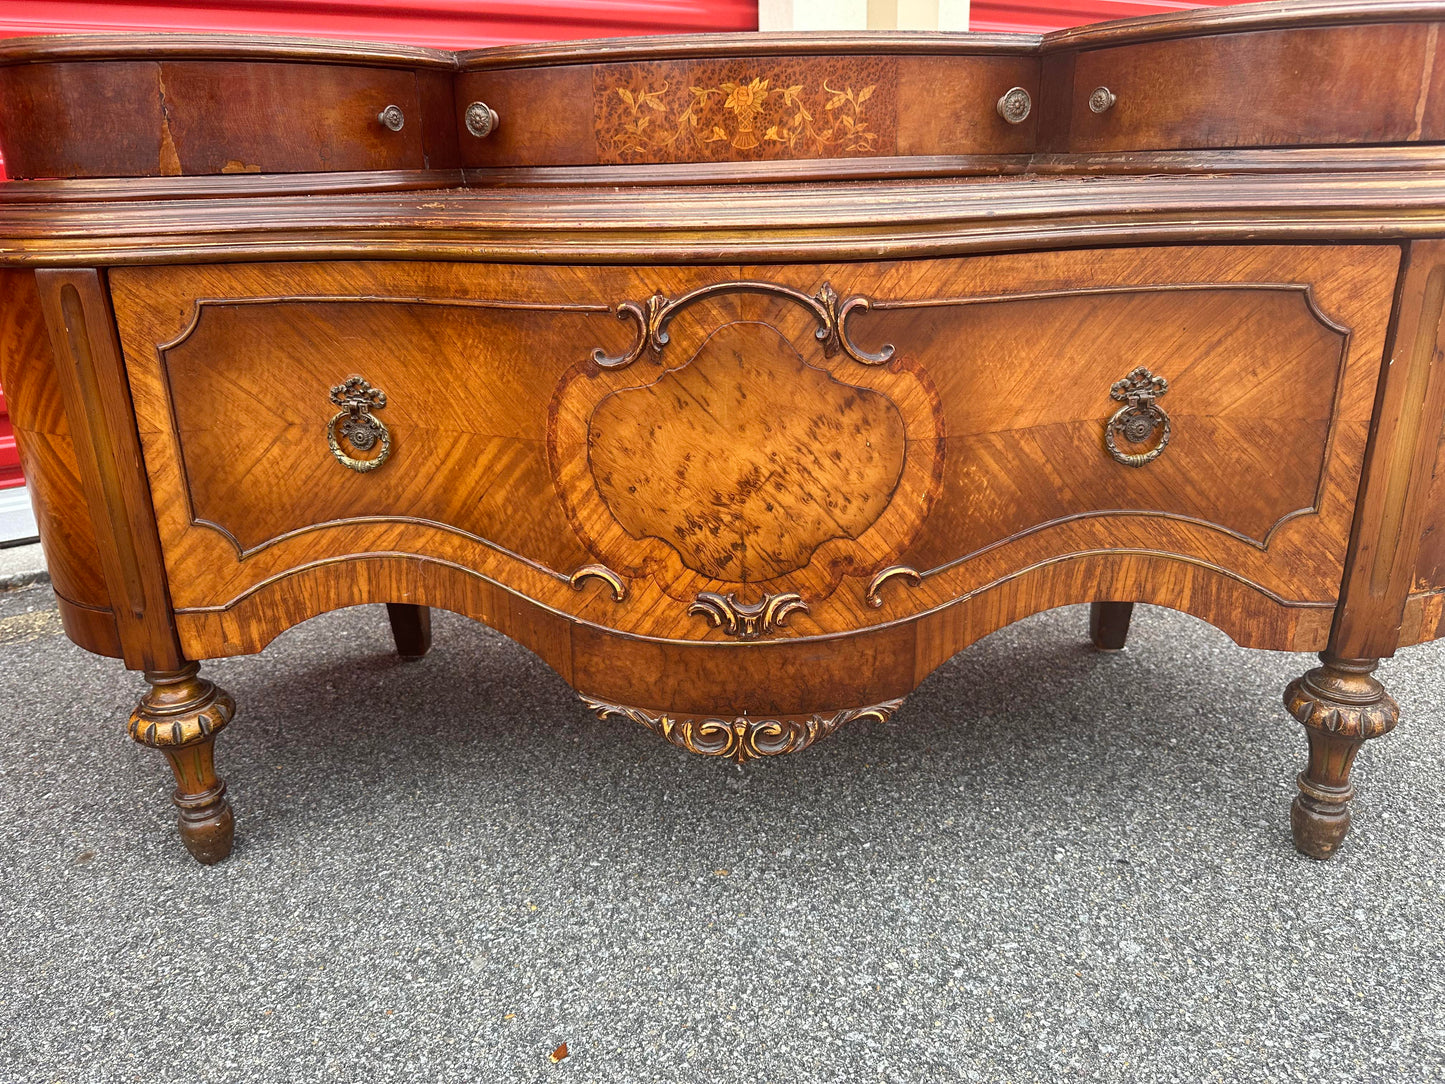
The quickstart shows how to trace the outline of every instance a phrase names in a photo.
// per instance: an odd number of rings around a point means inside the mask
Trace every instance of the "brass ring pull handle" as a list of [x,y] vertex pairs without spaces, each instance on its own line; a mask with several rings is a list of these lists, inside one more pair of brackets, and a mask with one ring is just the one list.
[[1030,94],[1024,88],[1016,86],[1007,91],[998,100],[996,108],[1000,116],[1011,125],[1018,125],[1027,119],[1031,112],[1032,102]]
[[[1157,405],[1156,399],[1168,392],[1168,380],[1153,374],[1145,367],[1139,367],[1111,387],[1110,397],[1125,404],[1109,420],[1105,429],[1105,445],[1110,455],[1119,463],[1133,467],[1141,467],[1159,457],[1168,445],[1171,435],[1170,417]],[[1128,453],[1120,451],[1115,441],[1120,432],[1129,443],[1140,444],[1146,443],[1157,430],[1160,434],[1157,443],[1145,453]]]
[[393,132],[398,132],[403,128],[405,121],[404,113],[400,107],[393,104],[385,107],[378,115],[377,119],[384,127]]
[[474,101],[467,106],[464,116],[465,125],[469,133],[479,139],[488,137],[496,128],[499,122],[499,118],[497,112],[482,101]]
[[[331,402],[343,408],[330,419],[327,428],[328,444],[332,453],[341,464],[351,470],[364,473],[376,470],[390,457],[391,439],[387,428],[371,411],[386,407],[386,395],[381,389],[371,387],[360,375],[352,375],[341,385],[330,388]],[[368,459],[357,459],[347,454],[340,445],[343,439],[356,451],[367,452],[380,444],[380,454]]]
[[1117,100],[1117,96],[1106,86],[1099,86],[1093,90],[1089,97],[1088,104],[1091,111],[1096,114],[1104,113],[1111,109]]

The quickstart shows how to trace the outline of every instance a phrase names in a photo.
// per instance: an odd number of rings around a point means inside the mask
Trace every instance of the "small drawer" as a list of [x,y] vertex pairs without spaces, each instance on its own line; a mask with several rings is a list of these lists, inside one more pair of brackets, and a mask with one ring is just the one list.
[[[457,108],[463,166],[486,167],[740,163],[797,160],[1030,153],[1035,135],[1039,77],[1039,60],[1028,56],[925,56],[845,55],[682,58],[599,64],[463,71],[457,78]],[[496,112],[497,123],[479,135],[467,128],[467,110],[475,102]],[[1005,110],[999,104],[1012,91]]]
[[406,69],[284,62],[180,61],[85,61],[0,67],[0,127],[9,172],[16,177],[115,177],[421,169],[426,167],[426,129],[417,73]]
[[1432,64],[1438,25],[1403,23],[1282,30],[1157,41],[1080,52],[1075,58],[1066,147],[1071,152],[1091,152],[1380,143],[1445,139],[1445,94],[1434,93]]

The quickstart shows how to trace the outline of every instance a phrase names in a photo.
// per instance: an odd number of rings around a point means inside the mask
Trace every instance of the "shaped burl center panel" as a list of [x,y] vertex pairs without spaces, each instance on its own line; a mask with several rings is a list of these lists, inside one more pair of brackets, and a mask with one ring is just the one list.
[[903,471],[907,445],[905,422],[897,406],[881,392],[852,385],[808,364],[776,329],[760,323],[731,323],[713,332],[689,361],[648,385],[615,390],[599,403],[590,420],[587,435],[589,463],[597,491],[616,521],[634,538],[654,537],[673,547],[686,567],[710,579],[739,584],[771,581],[805,567],[820,546],[833,539],[856,539],[876,522],[892,498]]

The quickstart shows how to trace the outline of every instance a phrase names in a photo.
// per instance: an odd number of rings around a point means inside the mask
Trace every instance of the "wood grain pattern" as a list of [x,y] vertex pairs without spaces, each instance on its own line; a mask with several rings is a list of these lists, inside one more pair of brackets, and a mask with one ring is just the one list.
[[468,166],[485,167],[744,162],[921,155],[1015,154],[1030,149],[1035,123],[1008,125],[997,115],[996,99],[1016,84],[1037,93],[1039,64],[1031,58],[969,57],[966,62],[915,56],[734,58],[468,72],[457,78],[459,108],[476,99],[492,105],[502,119],[496,132],[482,141],[462,135],[463,157]]
[[[165,62],[159,65],[160,90],[164,100],[164,138],[174,149],[175,171],[184,174],[259,173],[426,168],[423,144],[424,120],[416,77],[413,72],[330,65],[217,62]],[[406,119],[401,131],[389,131],[377,118],[388,104],[400,107]]]
[[[1432,141],[1445,132],[1445,77],[1434,62],[1445,7],[1438,4],[1311,4],[1224,17],[1208,14],[1111,30],[1038,36],[866,35],[660,38],[653,42],[587,43],[457,54],[382,46],[193,36],[32,40],[0,48],[0,135],[13,175],[86,177],[455,167],[528,168],[757,162],[905,156],[996,156],[1059,151],[1119,151]],[[999,97],[1014,85],[1028,90],[1036,106],[1024,124],[1008,125],[995,112]],[[465,106],[480,99],[503,118],[495,134],[479,140],[464,128]],[[398,104],[413,121],[397,134],[369,122],[384,104]],[[1114,108],[1095,115],[1086,104],[1093,88],[1108,84],[1118,96]],[[48,118],[44,130],[27,123],[34,115]]]
[[[158,64],[144,61],[104,61],[92,63],[76,62],[0,68],[0,140],[9,177],[46,178],[143,176],[164,174],[161,158],[162,110]],[[34,124],[35,118],[44,118],[43,128]]]
[[[7,170],[15,177],[124,177],[376,170],[448,169],[457,167],[456,131],[452,123],[451,78],[449,74],[327,64],[176,60],[71,62],[0,67],[0,142],[5,148]],[[399,133],[387,130],[378,120],[379,111],[395,103],[408,119]]]

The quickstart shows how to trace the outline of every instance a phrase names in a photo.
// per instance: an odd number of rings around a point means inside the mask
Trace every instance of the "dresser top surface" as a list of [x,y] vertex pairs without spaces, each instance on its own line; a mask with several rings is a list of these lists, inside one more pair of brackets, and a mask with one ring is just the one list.
[[1102,22],[1044,34],[951,32],[783,32],[649,36],[555,42],[455,51],[377,42],[243,34],[173,33],[105,33],[49,35],[11,38],[0,43],[0,66],[80,60],[168,59],[286,61],[469,71],[480,69],[602,63],[652,59],[786,55],[1027,55],[1238,32],[1351,24],[1445,20],[1445,0],[1276,0],[1221,8],[1205,8]]

